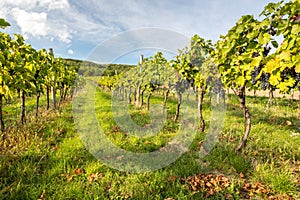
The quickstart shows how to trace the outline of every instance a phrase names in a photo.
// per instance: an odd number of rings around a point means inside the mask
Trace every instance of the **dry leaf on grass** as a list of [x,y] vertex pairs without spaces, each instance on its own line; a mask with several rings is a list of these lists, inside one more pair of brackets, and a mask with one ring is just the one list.
[[206,174],[208,175],[203,174],[199,174],[197,175],[188,177],[188,178],[182,180],[189,185],[190,185],[190,189],[193,192],[199,191],[205,193],[206,197],[212,196],[213,195],[221,191],[222,190],[224,190],[231,185],[229,179],[222,174],[218,175]]
[[70,182],[74,180],[75,175],[71,175],[67,180],[67,182]]
[[83,171],[85,170],[78,168],[74,170],[74,174],[79,175],[83,174],[85,172]]
[[96,172],[98,173],[94,173],[88,176],[88,181],[91,182],[97,181],[101,179],[103,176],[103,174],[101,173]]
[[287,120],[285,123],[287,126],[291,126],[292,124],[292,122]]
[[240,193],[241,198],[248,199],[258,195],[259,196],[263,196],[268,197],[270,194],[270,189],[265,187],[264,185],[259,182],[254,183],[248,183],[245,179],[245,183],[243,187],[242,188],[241,195]]
[[43,200],[45,197],[45,190],[43,190],[41,195],[39,199],[37,200]]

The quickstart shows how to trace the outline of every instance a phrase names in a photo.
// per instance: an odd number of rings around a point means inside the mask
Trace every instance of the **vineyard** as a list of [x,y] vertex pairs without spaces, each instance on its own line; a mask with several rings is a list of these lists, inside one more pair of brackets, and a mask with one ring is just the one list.
[[[138,65],[104,64],[55,57],[52,49],[35,50],[20,34],[10,35],[0,31],[0,123],[1,127],[0,150],[0,199],[203,199],[300,199],[300,192],[300,0],[291,0],[290,2],[268,3],[262,12],[259,20],[250,15],[242,16],[231,29],[214,44],[210,40],[206,40],[197,35],[191,37],[189,46],[178,50],[178,54],[171,60],[167,60],[161,51],[152,56],[140,59]],[[97,154],[80,133],[86,126],[91,140],[97,141],[97,130],[92,127],[89,116],[94,117],[93,113],[89,113],[91,107],[105,136],[114,145],[125,151],[140,154],[151,152],[161,152],[164,147],[172,143],[167,152],[170,157],[180,155],[175,161],[153,171],[156,160],[145,161],[140,165],[133,165],[131,159],[107,147],[105,143],[96,148]],[[0,26],[3,30],[11,24],[0,18]],[[106,157],[104,161],[95,158],[100,151]],[[86,103],[91,96],[94,98],[92,104]],[[117,163],[116,167],[110,168],[108,163]],[[156,162],[163,165],[164,158]],[[95,93],[90,93],[91,88],[95,88]],[[147,130],[156,130],[154,135]],[[190,126],[192,119],[197,120]],[[186,129],[188,133],[180,133]]]

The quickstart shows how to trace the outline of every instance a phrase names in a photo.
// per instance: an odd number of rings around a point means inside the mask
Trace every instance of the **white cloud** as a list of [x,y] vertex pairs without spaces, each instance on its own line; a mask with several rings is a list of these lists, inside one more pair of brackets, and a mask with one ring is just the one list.
[[59,12],[63,10],[69,10],[70,6],[67,0],[1,0],[0,5],[3,9],[0,10],[0,15],[6,18],[9,18],[8,21],[14,20],[19,27],[21,32],[25,38],[36,37],[40,38],[41,37],[47,38],[54,41],[56,39],[62,42],[67,43],[71,43],[73,36],[74,30],[66,24],[66,23]]
[[[133,4],[129,7],[126,3],[119,2],[121,7],[114,7],[116,2],[112,3],[113,4],[103,1],[99,2],[95,1],[93,2],[83,1],[73,2],[70,6],[68,0],[0,0],[0,7],[2,7],[0,14],[8,18],[10,23],[13,19],[19,27],[22,34],[28,38],[35,37],[48,39],[52,41],[58,40],[68,44],[72,42],[73,38],[83,41],[96,44],[124,30],[123,26],[127,29],[130,23],[138,25],[137,21],[132,19],[128,22],[126,22],[126,18],[127,14],[119,16],[123,12],[127,5],[128,7],[128,13],[132,13],[134,17],[138,15],[133,13],[138,10],[139,14],[143,13],[136,3],[130,3]],[[84,7],[87,7],[91,10],[83,10]]]
[[121,27],[124,30],[129,30],[146,27],[159,27],[174,30],[186,35],[191,36],[196,33],[207,39],[218,39],[219,35],[223,33],[233,26],[237,19],[244,14],[255,14],[261,11],[266,2],[262,1],[253,3],[251,0],[250,4],[247,0],[229,0],[225,1],[219,0],[213,0],[209,1],[201,0],[193,0],[186,2],[182,0],[166,1],[156,0],[152,0],[150,4],[147,0],[118,1],[120,0],[92,0],[88,1],[82,0],[76,0],[76,6],[88,11],[87,15],[91,15],[97,19],[105,22],[111,26]]
[[12,7],[25,8],[29,10],[30,10],[36,7],[36,6],[39,1],[37,0],[1,0],[0,4],[2,8],[3,7]]
[[43,7],[47,7],[49,11],[54,10],[66,9],[70,7],[70,6],[67,0],[42,0],[44,1],[40,1],[39,6]]
[[47,27],[47,13],[41,12],[42,13],[32,12],[28,12],[24,10],[22,10],[18,8],[13,8],[12,11],[12,15],[14,19],[15,19],[23,34],[30,34],[35,37],[36,36],[46,36],[48,28]]
[[[194,34],[198,34],[206,39],[212,39],[216,41],[220,34],[224,34],[231,27],[242,14],[255,14],[262,10],[262,6],[266,4],[264,1],[250,2],[247,0],[213,0],[209,1],[201,0],[193,0],[186,2],[182,0],[166,1],[154,0],[150,3],[146,0],[133,0],[129,1],[111,0],[8,0],[0,0],[0,17],[5,17],[12,26],[4,31],[12,31],[21,33],[31,41],[39,41],[38,46],[49,45],[59,48],[62,48],[61,52],[68,52],[71,44],[77,55],[83,52],[85,48],[91,48],[109,38],[124,31],[148,27],[154,27],[177,31],[189,37]],[[75,43],[81,49],[74,49]]]
[[73,55],[74,53],[74,51],[70,49],[69,48],[68,53],[69,55]]
[[72,34],[73,33],[75,32],[65,24],[58,23],[54,21],[48,23],[48,35],[52,37],[56,38],[61,41],[68,44],[71,43],[73,37]]
[[48,14],[44,12],[28,12],[24,10],[22,10],[18,8],[13,8],[11,13],[14,19],[17,23],[21,30],[22,34],[23,34],[28,37],[28,36],[39,37],[44,37],[53,38],[53,40],[56,38],[61,41],[65,43],[70,43],[72,39],[72,34],[73,30],[69,28],[68,27],[68,26],[62,23],[58,23],[55,21],[48,20]]
[[2,7],[7,6],[17,7],[26,10],[40,9],[55,10],[64,9],[69,7],[70,6],[68,2],[68,0],[1,0],[0,4]]
[[8,9],[6,8],[1,8],[0,11],[0,17],[5,19],[7,17]]

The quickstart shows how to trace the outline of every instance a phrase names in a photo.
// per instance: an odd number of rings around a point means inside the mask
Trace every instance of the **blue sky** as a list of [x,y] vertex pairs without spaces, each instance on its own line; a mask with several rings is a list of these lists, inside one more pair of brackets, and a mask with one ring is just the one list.
[[[125,32],[146,28],[157,28],[169,30],[179,33],[189,38],[195,34],[208,40],[209,39],[215,42],[219,39],[220,34],[226,34],[227,30],[230,29],[241,16],[247,14],[252,14],[257,17],[264,7],[270,1],[258,0],[167,0],[58,0],[0,0],[0,18],[4,18],[10,22],[11,26],[3,31],[9,33],[20,33],[24,35],[27,42],[37,49],[46,48],[53,48],[57,56],[68,58],[87,59],[94,48]],[[122,56],[114,62],[137,64],[133,61],[138,59],[137,54],[144,53],[141,51],[134,51],[134,47],[132,52]],[[149,54],[148,49],[144,54]]]

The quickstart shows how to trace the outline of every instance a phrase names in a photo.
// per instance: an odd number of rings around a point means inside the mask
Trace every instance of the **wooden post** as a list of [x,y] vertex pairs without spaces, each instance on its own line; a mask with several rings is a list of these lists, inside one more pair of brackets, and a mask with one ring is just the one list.
[[[56,107],[56,85],[55,87],[56,83],[56,78],[54,75],[52,80],[53,82],[53,83],[51,87],[52,93],[52,98],[53,108],[55,111]],[[53,50],[52,48],[49,48],[49,52],[54,55]],[[54,64],[54,63],[53,61],[52,64],[52,68]],[[54,60],[54,57],[53,58]]]
[[247,107],[246,106],[245,86],[241,86],[236,93],[236,94],[239,98],[240,103],[240,107],[243,109],[245,122],[244,133],[243,139],[242,140],[238,146],[237,149],[237,151],[241,151],[241,150],[246,144],[246,142],[249,136],[251,128],[251,118],[250,113]]
[[140,74],[142,71],[143,59],[143,55],[141,53],[140,58],[140,62],[139,60],[140,68]]
[[[136,90],[136,92],[135,101],[136,99],[135,103],[136,107],[140,107],[141,106],[140,103],[140,98],[141,88],[141,84],[139,80],[138,83]],[[140,67],[140,73],[142,73],[143,57],[143,55],[140,55],[140,59],[139,63]]]
[[21,123],[22,125],[25,124],[25,114],[26,116],[25,109],[26,109],[25,102],[25,92],[23,91],[21,91]]
[[298,93],[299,91],[298,96],[298,116],[297,116],[299,120],[300,118],[300,87],[298,87]]

